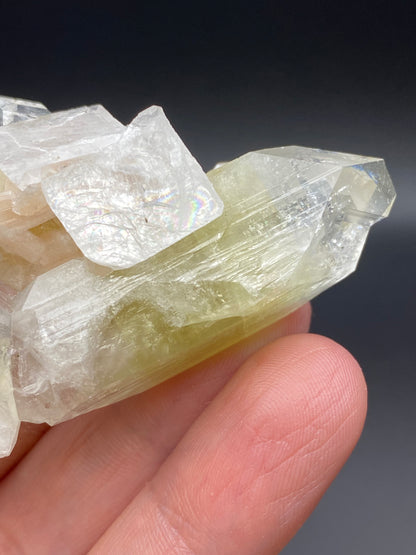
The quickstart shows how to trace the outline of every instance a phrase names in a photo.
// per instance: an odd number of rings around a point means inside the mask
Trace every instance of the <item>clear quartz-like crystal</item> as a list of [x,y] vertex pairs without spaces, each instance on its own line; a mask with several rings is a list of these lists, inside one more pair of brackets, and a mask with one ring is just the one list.
[[160,107],[153,106],[140,113],[120,137],[118,142],[104,149],[98,154],[68,165],[62,170],[42,180],[42,187],[46,200],[84,255],[95,263],[115,269],[121,269],[133,266],[152,256],[217,218],[221,213],[224,206],[199,164],[192,156],[170,124]]
[[[50,114],[40,103],[29,101],[17,101],[16,106],[25,106],[25,110],[16,108],[16,114],[30,115],[30,121],[21,121],[0,128],[0,281],[18,290],[22,289],[37,276],[81,254],[71,237],[67,233],[46,202],[40,186],[40,180],[45,173],[52,172],[77,158],[95,153],[117,140],[125,127],[116,120],[101,106],[84,107]],[[0,97],[0,108],[11,104]]]
[[34,119],[46,115],[50,113],[48,109],[40,102],[16,98],[4,96],[0,96],[0,127],[21,121]]
[[53,113],[43,117],[6,126],[0,127],[0,190],[10,191],[14,200],[13,204],[15,212],[19,214],[32,214],[46,205],[40,190],[40,183],[43,172],[52,166],[57,166],[79,157],[94,153],[117,140],[124,126],[115,119],[100,105],[84,107]]
[[30,287],[18,295],[13,312],[13,349],[18,355],[13,362],[13,377],[19,415],[22,420],[55,423],[145,390],[210,356],[289,313],[354,270],[370,226],[389,213],[395,194],[383,160],[298,147],[285,147],[249,153],[212,171],[208,175],[224,205],[224,213],[214,221],[130,269],[101,273],[85,259],[72,260],[36,277]]

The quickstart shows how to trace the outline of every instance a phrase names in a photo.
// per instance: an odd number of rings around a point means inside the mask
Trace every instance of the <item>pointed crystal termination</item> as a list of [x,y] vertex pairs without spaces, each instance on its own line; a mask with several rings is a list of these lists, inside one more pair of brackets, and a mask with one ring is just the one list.
[[208,175],[224,205],[224,212],[219,218],[130,269],[97,275],[85,259],[73,260],[35,278],[31,286],[17,296],[12,319],[14,359],[13,372],[16,402],[21,419],[52,424],[122,399],[153,386],[281,318],[347,275],[355,268],[370,226],[389,212],[395,193],[383,160],[298,147],[284,147],[249,153],[212,171]]
[[153,106],[139,114],[120,137],[118,142],[103,149],[100,153],[71,164],[42,181],[42,189],[47,202],[85,256],[95,263],[115,269],[129,268],[156,254],[219,217],[223,209],[223,204],[199,164],[192,156],[172,127],[160,107]]
[[21,121],[30,120],[49,114],[49,110],[40,102],[4,96],[0,96],[0,127]]

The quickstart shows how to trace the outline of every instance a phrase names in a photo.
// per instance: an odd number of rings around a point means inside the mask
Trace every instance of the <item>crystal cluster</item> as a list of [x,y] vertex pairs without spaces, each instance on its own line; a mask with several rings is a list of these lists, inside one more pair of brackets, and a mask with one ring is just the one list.
[[152,107],[142,112],[126,127],[115,120],[101,105],[51,113],[37,103],[10,99],[0,102],[4,125],[0,130],[0,455],[7,455],[13,447],[20,421],[57,423],[147,389],[279,319],[353,271],[371,225],[387,215],[395,197],[392,184],[382,159],[296,147],[283,147],[252,152],[217,167],[206,176],[158,107]]

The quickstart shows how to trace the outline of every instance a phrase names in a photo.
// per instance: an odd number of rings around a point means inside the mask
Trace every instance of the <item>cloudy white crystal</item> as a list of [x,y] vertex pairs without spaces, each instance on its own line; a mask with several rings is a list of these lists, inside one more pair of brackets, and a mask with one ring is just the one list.
[[161,108],[154,106],[140,113],[126,129],[117,143],[104,149],[97,155],[88,157],[67,166],[61,171],[42,181],[42,187],[46,200],[84,255],[95,263],[115,269],[129,268],[154,255],[214,220],[222,213],[223,204],[200,166],[170,124]]
[[46,115],[50,113],[48,109],[40,102],[4,96],[0,96],[0,126],[3,126],[22,121],[34,119],[38,117]]

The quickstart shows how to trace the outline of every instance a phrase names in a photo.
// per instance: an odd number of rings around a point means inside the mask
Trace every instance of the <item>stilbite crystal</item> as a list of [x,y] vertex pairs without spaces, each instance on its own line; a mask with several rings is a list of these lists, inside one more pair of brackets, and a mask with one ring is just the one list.
[[[253,152],[214,168],[206,178],[158,108],[151,107],[125,128],[106,114],[104,128],[100,127],[103,108],[82,108],[0,128],[0,246],[0,282],[11,284],[18,294],[7,293],[0,328],[0,456],[8,453],[16,436],[19,420],[54,424],[144,390],[176,374],[279,319],[353,271],[371,224],[388,215],[395,193],[383,160],[299,147],[284,147]],[[73,116],[98,118],[96,128],[89,123],[68,134],[66,126]],[[14,396],[11,387],[9,368],[10,352]],[[58,120],[63,121],[64,137],[59,134]],[[9,290],[6,285],[0,285],[0,293]]]

